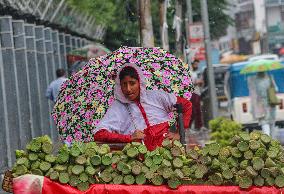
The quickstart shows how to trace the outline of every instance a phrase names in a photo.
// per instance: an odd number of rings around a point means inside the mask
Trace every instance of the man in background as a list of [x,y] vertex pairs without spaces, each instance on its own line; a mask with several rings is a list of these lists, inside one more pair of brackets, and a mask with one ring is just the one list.
[[202,78],[202,75],[198,69],[198,68],[200,61],[196,59],[192,62],[191,70],[192,80],[195,87],[195,89],[193,92],[191,100],[192,104],[192,116],[190,125],[191,127],[194,121],[194,129],[198,131],[202,128],[203,128],[203,124],[201,108],[201,87],[203,86],[204,82]]
[[51,82],[46,91],[46,97],[50,100],[54,102],[56,102],[57,98],[61,88],[62,84],[67,80],[66,75],[66,73],[64,69],[57,69],[56,72],[57,79]]

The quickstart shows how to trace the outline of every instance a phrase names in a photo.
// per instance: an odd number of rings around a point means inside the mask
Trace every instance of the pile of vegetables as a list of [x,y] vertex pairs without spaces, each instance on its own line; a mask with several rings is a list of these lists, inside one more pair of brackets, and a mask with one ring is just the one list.
[[109,146],[105,144],[99,146],[95,142],[85,143],[76,142],[69,148],[65,145],[61,146],[56,154],[53,154],[53,145],[48,136],[39,137],[34,139],[28,143],[25,150],[16,150],[16,156],[17,160],[13,168],[13,176],[15,177],[27,174],[33,174],[45,176],[54,181],[57,181],[63,184],[68,184],[81,190],[87,190],[91,184],[101,183],[118,184],[125,184],[129,185],[136,184],[141,185],[145,184],[158,185],[167,184],[170,188],[175,189],[180,185],[185,184],[230,185],[238,185],[242,188],[247,188],[253,185],[260,186],[267,185],[271,186],[284,187],[284,150],[278,141],[272,139],[268,136],[257,131],[250,133],[242,132],[232,137],[227,145],[223,146],[215,142],[208,144],[203,148],[196,147],[187,152],[179,141],[164,140],[162,146],[153,151],[148,151],[144,144],[133,142],[126,145],[122,151],[111,151]]
[[223,146],[229,145],[230,143],[231,138],[232,138],[242,132],[242,128],[244,127],[240,124],[236,122],[226,118],[222,117],[219,117],[210,121],[209,122],[209,127],[211,130],[211,139],[209,139],[213,142],[216,142]]

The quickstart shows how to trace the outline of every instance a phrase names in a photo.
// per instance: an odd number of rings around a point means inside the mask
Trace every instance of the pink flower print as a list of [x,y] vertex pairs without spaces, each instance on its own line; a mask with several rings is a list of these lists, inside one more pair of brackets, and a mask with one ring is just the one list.
[[96,93],[96,95],[99,99],[103,97],[103,94],[101,90],[97,90]]
[[166,53],[165,56],[166,57],[171,57],[171,54],[170,53]]
[[52,116],[54,120],[57,120],[58,116],[57,118],[57,114],[53,114]]
[[76,96],[78,96],[81,92],[78,88],[76,91]]
[[66,127],[62,127],[61,129],[62,133],[64,133],[68,130],[67,129]]
[[68,80],[66,81],[65,81],[61,87],[62,88],[66,88],[70,81]]
[[80,78],[77,83],[80,85],[84,82],[84,78]]
[[67,123],[66,120],[61,120],[60,125],[61,127],[65,127]]
[[87,111],[85,114],[85,118],[88,119],[89,119],[93,116],[94,112],[92,111]]
[[129,61],[131,63],[135,63],[135,64],[139,61],[135,58],[130,58]]
[[81,141],[82,139],[82,132],[78,131],[75,133],[75,140],[77,141]]
[[91,137],[87,137],[84,141],[85,142],[90,142],[91,141]]
[[75,103],[74,105],[73,103],[73,109],[77,109],[79,107],[79,103]]
[[94,123],[95,126],[99,124],[99,120],[95,120]]
[[186,85],[187,87],[190,83],[190,79],[189,81],[188,77],[184,76],[183,79],[182,84]]
[[153,90],[158,90],[158,88],[159,87],[155,86],[154,85]]
[[131,57],[131,55],[129,54],[127,54],[123,57],[127,59]]
[[107,65],[111,62],[108,60],[103,60],[102,63],[103,65]]
[[84,115],[85,114],[85,110],[83,109],[80,110],[80,115]]
[[174,117],[174,113],[172,112],[171,111],[168,115],[170,119],[173,119]]
[[166,77],[170,76],[170,72],[166,70],[165,70],[163,74],[165,77]]
[[108,100],[108,104],[111,105],[113,103],[114,99],[113,95],[112,98],[111,96]]
[[172,61],[167,61],[164,63],[168,66],[171,66],[173,64]]
[[184,92],[184,97],[188,99],[189,101],[191,99],[192,93],[190,92],[186,92],[185,94]]
[[61,118],[62,117],[64,117],[68,114],[64,111],[60,113]]
[[78,130],[82,128],[81,127],[78,123],[76,126],[76,130],[77,128]]
[[153,68],[158,69],[160,69],[160,64],[156,63],[152,63]]
[[166,78],[163,79],[163,84],[167,85],[166,86],[170,85],[170,80]]
[[144,71],[143,74],[146,78],[151,78],[151,74],[146,71]]
[[68,95],[68,97],[67,95],[65,99],[67,103],[71,101],[72,99],[71,95]]
[[72,136],[70,135],[69,134],[66,138],[67,143],[70,143],[71,144],[73,140]]

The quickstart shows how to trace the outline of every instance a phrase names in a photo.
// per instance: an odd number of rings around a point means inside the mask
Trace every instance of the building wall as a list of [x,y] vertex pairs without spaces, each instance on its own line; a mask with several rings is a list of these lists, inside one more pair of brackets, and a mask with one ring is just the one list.
[[265,0],[254,0],[254,16],[255,16],[254,20],[255,30],[261,34],[265,34],[267,30],[266,29],[266,24],[265,7]]
[[269,7],[267,8],[267,12],[268,26],[272,26],[277,25],[281,22],[281,6],[276,6],[274,7]]

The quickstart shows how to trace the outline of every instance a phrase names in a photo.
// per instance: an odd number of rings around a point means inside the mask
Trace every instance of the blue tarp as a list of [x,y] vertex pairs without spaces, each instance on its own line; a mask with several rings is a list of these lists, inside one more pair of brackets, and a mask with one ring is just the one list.
[[[238,63],[233,63],[229,69],[230,75],[229,82],[230,92],[231,98],[240,97],[249,96],[249,93],[247,83],[247,77],[250,75],[246,75],[240,74],[241,69],[245,67],[248,63],[249,62],[242,62]],[[279,90],[278,92],[280,93],[284,93],[284,69],[280,69],[282,70],[275,70],[268,73],[272,75],[273,75],[275,81],[277,85]],[[284,66],[284,63],[282,63],[283,64]]]

